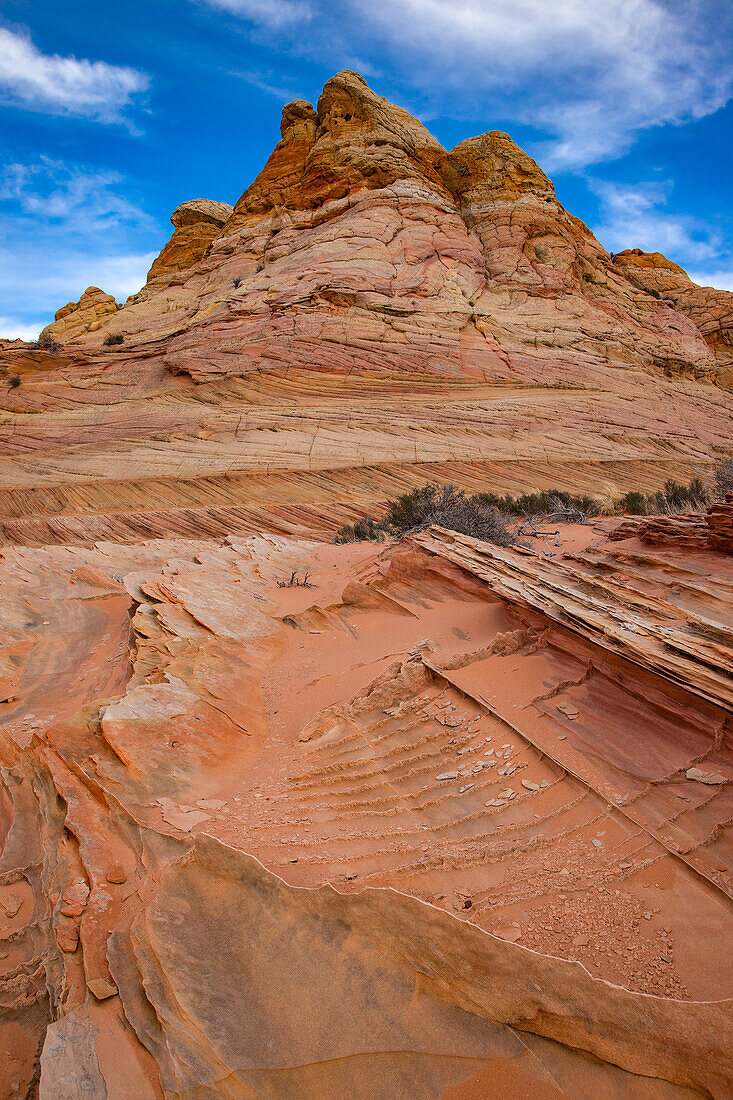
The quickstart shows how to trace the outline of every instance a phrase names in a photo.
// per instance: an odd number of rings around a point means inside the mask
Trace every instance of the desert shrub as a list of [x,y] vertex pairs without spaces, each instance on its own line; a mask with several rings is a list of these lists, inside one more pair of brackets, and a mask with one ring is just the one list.
[[235,289],[239,288],[240,285],[242,281],[242,277],[236,277],[232,279],[232,284]]
[[663,489],[647,494],[636,491],[628,492],[619,499],[617,507],[620,512],[631,515],[647,515],[670,514],[682,511],[693,511],[705,508],[709,500],[709,493],[703,481],[695,477],[686,485],[670,479],[665,482]]
[[457,503],[459,499],[465,498],[465,494],[454,487],[437,484],[428,484],[417,488],[389,502],[386,518],[387,525],[401,533],[429,525],[428,518],[435,514],[437,508],[444,511]]
[[718,461],[714,470],[714,479],[712,489],[715,499],[723,500],[727,492],[733,491],[733,457],[728,457]]
[[119,345],[124,342],[124,338],[123,334],[110,334],[106,336],[103,342],[104,346],[110,346]]
[[582,517],[599,514],[600,509],[598,503],[594,498],[586,495],[576,495],[560,490],[553,489],[540,491],[515,497],[507,495],[501,496],[487,492],[477,493],[477,499],[502,511],[517,515],[534,516],[567,514],[569,519],[573,514],[582,513]]
[[638,491],[630,491],[620,498],[618,505],[618,509],[625,514],[634,515],[647,515],[647,499],[646,495]]
[[60,349],[59,343],[48,333],[41,333],[41,334],[36,342],[36,346],[52,354],[57,354]]
[[398,537],[434,525],[440,526],[503,546],[511,545],[517,538],[507,523],[506,517],[494,506],[451,485],[427,484],[390,501],[385,518],[381,522],[369,516],[341,528],[336,536],[336,542],[374,541],[387,537]]
[[353,524],[342,526],[338,531],[335,538],[335,542],[340,544],[364,541],[379,541],[387,536],[388,532],[383,522],[377,521],[371,517],[363,517]]

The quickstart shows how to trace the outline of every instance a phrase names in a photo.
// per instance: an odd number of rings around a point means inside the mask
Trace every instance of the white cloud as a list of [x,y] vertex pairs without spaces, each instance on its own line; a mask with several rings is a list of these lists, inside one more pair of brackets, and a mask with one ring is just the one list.
[[593,231],[603,245],[613,252],[635,247],[652,252],[659,251],[685,268],[689,263],[701,263],[719,256],[722,246],[720,233],[693,216],[670,213],[665,209],[672,187],[671,181],[630,184],[589,179],[589,187],[599,196],[601,207],[601,221],[593,227]]
[[91,255],[81,251],[55,247],[51,241],[47,247],[31,247],[21,252],[0,247],[0,297],[9,313],[0,318],[0,339],[15,336],[34,339],[40,329],[53,320],[54,313],[68,301],[76,301],[88,286],[98,286],[121,302],[142,287],[157,251],[112,255]]
[[283,84],[272,81],[272,78],[255,71],[231,71],[230,75],[234,76],[250,84],[266,94],[275,97],[279,102],[284,103],[296,98],[295,92]]
[[690,271],[688,273],[693,282],[703,286],[713,287],[722,290],[733,292],[733,265],[731,268],[722,270]]
[[[665,3],[660,0],[395,0],[387,7],[357,0],[357,5],[368,20],[379,21],[384,34],[405,45],[409,57],[427,62],[422,81],[439,79],[446,92],[468,87],[468,102],[480,100],[485,107],[493,103],[521,121],[556,135],[543,149],[543,165],[549,170],[578,167],[624,153],[638,132],[661,123],[680,122],[713,112],[723,105],[733,89],[733,66],[724,46],[725,29],[716,0]],[[719,35],[709,34],[715,24]]]
[[286,26],[306,22],[312,18],[313,10],[310,4],[299,0],[209,0],[210,6],[218,8],[240,17],[248,19],[258,25],[277,30]]
[[733,91],[733,8],[716,0],[392,0],[388,4],[367,0],[312,0],[307,34],[303,34],[301,4],[284,0],[271,6],[264,0],[207,0],[241,16],[275,48],[341,69],[355,53],[390,73],[393,97],[412,98],[421,116],[498,117],[533,126],[550,137],[536,149],[546,170],[574,169],[623,154],[641,131],[663,124],[677,124],[707,115],[723,106]]
[[169,233],[120,192],[126,182],[117,174],[43,158],[31,164],[11,164],[0,177],[0,294],[4,315],[0,335],[8,335],[7,323],[19,330],[33,326],[42,327],[53,319],[54,312],[69,300],[77,300],[88,285],[97,285],[121,301],[144,285],[147,271]]
[[7,165],[0,176],[0,202],[11,203],[16,213],[35,226],[39,222],[56,224],[66,232],[93,234],[107,234],[126,225],[141,228],[152,228],[156,223],[138,207],[112,188],[124,181],[117,172],[93,170],[41,156],[37,162],[28,164],[14,163]]
[[11,317],[0,316],[0,339],[22,340],[29,342],[36,340],[43,325],[42,323],[27,323],[17,318]]
[[0,93],[7,101],[36,111],[85,117],[102,122],[120,122],[125,108],[130,105],[135,95],[146,90],[151,82],[146,74],[129,67],[111,65],[106,62],[44,54],[35,47],[29,37],[0,26]]

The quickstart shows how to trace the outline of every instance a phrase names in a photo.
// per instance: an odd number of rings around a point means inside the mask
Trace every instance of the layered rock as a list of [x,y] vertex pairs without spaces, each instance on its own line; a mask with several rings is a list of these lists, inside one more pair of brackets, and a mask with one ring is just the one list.
[[[437,477],[469,488],[514,491],[553,487],[608,496],[632,488],[655,489],[668,477],[704,476],[733,437],[733,410],[718,384],[722,362],[691,318],[629,278],[587,229],[558,203],[550,179],[504,134],[492,132],[445,151],[420,123],[370,90],[357,74],[343,71],[327,83],[316,108],[301,100],[284,107],[281,142],[228,218],[225,204],[187,203],[174,214],[175,231],[142,290],[100,328],[74,337],[56,356],[12,348],[0,350],[0,370],[21,375],[22,385],[1,393],[0,513],[6,538],[38,540],[90,537],[138,538],[141,531],[158,534],[219,533],[227,522],[244,534],[271,519],[271,530],[327,534],[362,512],[381,507],[388,496]],[[109,333],[124,336],[123,344],[104,345]]]
[[705,517],[709,532],[709,544],[711,548],[730,554],[733,553],[733,492],[728,492],[723,501],[717,502],[709,508]]
[[733,293],[696,285],[680,267],[659,253],[647,253],[638,248],[619,253],[614,258],[614,266],[624,273],[628,279],[661,300],[673,305],[676,310],[691,319],[702,335],[715,357],[719,384],[733,390]]
[[731,959],[718,946],[731,931],[733,867],[725,842],[733,761],[726,733],[730,705],[732,573],[670,552],[610,550],[597,544],[553,560],[431,530],[398,547],[327,546],[275,537],[4,550],[0,566],[4,630],[0,646],[0,937],[2,1088],[9,1095],[76,1098],[80,1085],[98,1097],[224,1096],[401,1098],[478,1095],[725,1097],[730,1079]]
[[639,536],[644,543],[651,546],[673,546],[692,549],[706,549],[709,545],[708,528],[705,513],[680,513],[672,515],[660,515],[647,518],[641,526]]
[[[733,439],[733,408],[715,380],[720,364],[691,318],[628,278],[585,227],[560,207],[547,176],[503,134],[491,133],[445,152],[420,124],[347,71],[328,82],[316,108],[300,100],[284,108],[281,142],[234,209],[197,200],[176,210],[173,234],[143,290],[105,322],[43,347],[0,346],[0,407],[0,1048],[0,1093],[10,1096],[155,1100],[252,1096],[295,1100],[510,1095],[681,1100],[729,1095],[733,966],[721,945],[733,923],[730,827],[733,567],[725,556],[681,544],[605,546],[600,530],[573,528],[550,556],[525,548],[500,550],[434,529],[397,546],[328,545],[336,528],[426,480],[517,492],[543,486],[605,494],[703,474]],[[706,522],[727,540],[729,501]]]
[[205,256],[212,241],[218,234],[231,215],[233,209],[229,204],[202,199],[197,199],[180,204],[172,214],[170,220],[174,227],[174,233],[162,251],[155,260],[148,274],[146,285],[167,285],[197,263]]
[[55,320],[43,329],[41,335],[63,343],[73,341],[85,335],[99,331],[104,325],[120,308],[114,297],[97,287],[89,286],[77,302],[69,302],[55,313]]

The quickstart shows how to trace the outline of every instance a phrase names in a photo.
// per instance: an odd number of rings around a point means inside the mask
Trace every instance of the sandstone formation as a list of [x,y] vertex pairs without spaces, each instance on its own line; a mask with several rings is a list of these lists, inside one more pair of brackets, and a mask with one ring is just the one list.
[[[610,541],[622,541],[629,538],[637,538],[646,546],[673,547],[678,549],[713,550],[724,553],[733,553],[733,493],[728,492],[724,500],[713,503],[705,513],[698,512],[626,517],[619,522],[613,521],[606,533]],[[608,523],[603,523],[604,528],[608,528]]]
[[328,81],[316,107],[299,100],[284,107],[280,142],[235,206],[196,199],[173,212],[174,231],[141,290],[120,308],[95,287],[59,315],[40,344],[0,343],[0,633],[0,1097],[34,1100],[342,1100],[477,1100],[489,1097],[684,1099],[731,1096],[733,872],[730,831],[733,778],[733,496],[699,515],[628,520],[620,542],[606,537],[609,520],[561,528],[555,543],[500,549],[434,527],[397,544],[333,545],[335,530],[428,480],[517,493],[545,486],[606,497],[707,474],[733,438],[727,355],[729,295],[695,287],[675,264],[635,252],[614,257],[557,201],[551,181],[505,134],[494,131],[445,151],[421,124],[346,71]]
[[173,213],[170,220],[174,227],[174,233],[151,267],[146,285],[169,285],[177,278],[182,281],[182,275],[205,256],[211,243],[231,215],[232,207],[226,203],[198,199],[182,203]]
[[69,302],[55,313],[55,320],[42,330],[41,336],[66,343],[88,334],[99,331],[103,326],[120,308],[114,298],[99,288],[90,285],[77,302]]
[[709,543],[709,533],[705,513],[680,513],[679,514],[654,516],[647,518],[640,528],[639,536],[646,545],[662,546],[666,545],[702,549],[707,548]]
[[[173,215],[174,232],[140,292],[102,322],[85,308],[54,322],[58,353],[14,345],[0,348],[0,377],[19,376],[21,385],[0,388],[0,539],[18,543],[259,532],[328,535],[360,514],[380,509],[388,497],[427,480],[449,480],[467,488],[519,492],[547,486],[610,497],[629,489],[655,490],[669,477],[705,476],[733,439],[733,414],[727,384],[725,309],[733,296],[694,287],[676,265],[634,253],[611,257],[584,225],[561,207],[548,176],[505,134],[494,131],[445,151],[420,123],[373,92],[357,74],[343,71],[326,83],[316,109],[301,99],[284,107],[280,140],[264,168],[233,207],[200,199],[181,205]],[[720,325],[690,306],[695,297],[717,303]]]
[[727,492],[724,501],[717,502],[709,508],[705,517],[709,531],[708,538],[708,543],[711,548],[726,553],[733,553],[733,492]]
[[719,383],[733,390],[733,295],[728,292],[695,285],[680,267],[659,253],[646,253],[637,248],[619,253],[614,258],[614,266],[621,270],[631,282],[652,293],[660,300],[668,303],[692,320],[703,336],[714,355],[718,365],[717,372]]
[[[4,549],[0,566],[3,623],[0,746],[3,780],[0,904],[1,1036],[11,1055],[0,1071],[7,1095],[74,1099],[81,1093],[118,1100],[207,1095],[376,1100],[502,1095],[659,1097],[727,1096],[730,1087],[731,959],[722,947],[731,931],[733,869],[727,837],[733,758],[730,746],[733,559],[705,552],[603,547],[591,529],[578,528],[563,558],[491,547],[435,529],[397,547],[337,547],[276,537]],[[314,587],[280,587],[294,571]]]

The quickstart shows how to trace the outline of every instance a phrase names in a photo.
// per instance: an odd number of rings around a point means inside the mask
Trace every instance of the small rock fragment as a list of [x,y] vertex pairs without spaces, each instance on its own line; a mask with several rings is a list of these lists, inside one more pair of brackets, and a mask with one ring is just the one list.
[[107,999],[117,994],[118,991],[116,985],[102,978],[95,978],[88,981],[88,988],[96,999],[100,1001]]
[[60,924],[56,931],[56,939],[61,950],[66,953],[74,953],[78,947],[79,939],[79,934],[77,926],[72,922]]
[[494,935],[497,937],[509,942],[515,942],[521,938],[522,934],[521,927],[515,923],[508,925],[500,926],[494,929]]
[[10,894],[0,897],[0,904],[6,916],[11,919],[17,915],[22,905],[22,898],[15,894]]
[[686,772],[686,777],[691,780],[700,782],[709,785],[718,785],[727,782],[726,778],[719,773],[711,772],[706,772],[692,766]]

